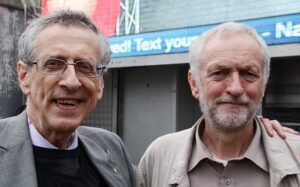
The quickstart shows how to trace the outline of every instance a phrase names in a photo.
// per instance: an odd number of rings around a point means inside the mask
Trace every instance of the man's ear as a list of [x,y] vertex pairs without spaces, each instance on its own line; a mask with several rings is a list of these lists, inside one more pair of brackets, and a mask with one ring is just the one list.
[[16,70],[17,72],[19,85],[23,93],[27,96],[30,94],[30,71],[25,63],[21,61],[18,61],[16,66]]
[[98,79],[97,80],[98,87],[97,92],[97,99],[100,100],[101,99],[103,94],[104,84],[103,76]]
[[199,100],[199,91],[197,83],[194,79],[192,73],[190,69],[188,72],[188,80],[191,90],[192,94],[194,97],[195,98],[198,100]]

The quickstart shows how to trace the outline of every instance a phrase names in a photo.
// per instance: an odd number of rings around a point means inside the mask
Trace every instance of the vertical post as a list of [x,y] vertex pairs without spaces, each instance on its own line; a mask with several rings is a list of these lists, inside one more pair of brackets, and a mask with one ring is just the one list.
[[129,0],[125,0],[125,33],[126,35],[130,33],[129,22],[129,11],[130,13],[129,8]]
[[140,0],[135,0],[136,2],[134,3],[136,3],[135,18],[135,33],[139,33],[140,21],[139,23],[140,8]]

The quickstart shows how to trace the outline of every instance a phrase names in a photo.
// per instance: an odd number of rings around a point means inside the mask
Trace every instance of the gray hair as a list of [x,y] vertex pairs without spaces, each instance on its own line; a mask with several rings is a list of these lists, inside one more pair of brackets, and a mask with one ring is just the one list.
[[200,64],[202,63],[203,51],[203,50],[205,46],[214,36],[219,35],[226,38],[232,36],[237,33],[243,33],[247,34],[255,40],[260,46],[262,51],[263,63],[264,63],[263,68],[263,82],[264,86],[267,83],[270,71],[270,56],[268,51],[267,46],[263,39],[258,35],[254,28],[251,27],[241,23],[229,22],[228,23],[224,23],[217,26],[205,32],[194,40],[191,45],[189,50],[190,58],[190,69],[192,73],[193,77],[193,78],[199,85],[200,81]]
[[60,10],[51,15],[39,17],[30,22],[30,23],[20,37],[18,44],[18,58],[21,60],[26,60],[31,61],[35,60],[36,56],[35,52],[37,47],[37,42],[36,40],[39,33],[46,28],[54,24],[57,24],[65,26],[72,26],[79,27],[90,30],[95,33],[98,37],[100,46],[100,50],[99,52],[100,56],[99,63],[105,67],[109,62],[111,57],[111,52],[110,47],[106,38],[97,28],[93,23],[89,17],[82,12],[69,10]]

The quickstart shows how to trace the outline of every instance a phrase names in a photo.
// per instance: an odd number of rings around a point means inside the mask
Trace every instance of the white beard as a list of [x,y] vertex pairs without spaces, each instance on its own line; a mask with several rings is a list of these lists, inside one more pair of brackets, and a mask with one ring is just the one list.
[[[252,100],[247,96],[245,95],[238,97],[235,98],[231,96],[227,95],[228,96],[222,96],[217,98],[213,100],[209,100],[204,98],[204,102],[200,102],[200,105],[201,109],[205,116],[209,117],[212,122],[216,125],[216,127],[221,129],[226,130],[240,129],[246,126],[247,124],[254,116],[258,107],[258,103]],[[243,106],[236,108],[229,109],[217,104],[221,103],[223,102],[233,102],[243,104]],[[203,98],[203,94],[201,93],[202,97],[200,98]]]

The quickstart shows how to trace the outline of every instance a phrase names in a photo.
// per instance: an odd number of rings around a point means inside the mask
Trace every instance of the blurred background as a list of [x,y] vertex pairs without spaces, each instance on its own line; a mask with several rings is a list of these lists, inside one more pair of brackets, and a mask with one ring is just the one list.
[[15,65],[17,58],[17,44],[18,38],[30,20],[38,16],[50,14],[59,9],[74,9],[83,11],[90,16],[98,27],[109,39],[113,54],[113,58],[109,65],[109,70],[105,76],[105,84],[104,97],[83,125],[105,128],[118,134],[125,143],[135,164],[137,164],[146,147],[157,137],[169,133],[188,128],[202,115],[197,102],[192,96],[187,82],[188,60],[187,48],[195,37],[211,27],[222,22],[235,21],[243,22],[254,27],[267,43],[271,53],[271,75],[266,93],[258,113],[266,117],[279,120],[282,124],[299,130],[300,124],[300,0],[191,0],[187,1],[177,0],[19,0],[0,0],[0,109],[0,118],[11,116],[15,115],[27,103],[18,86]]

